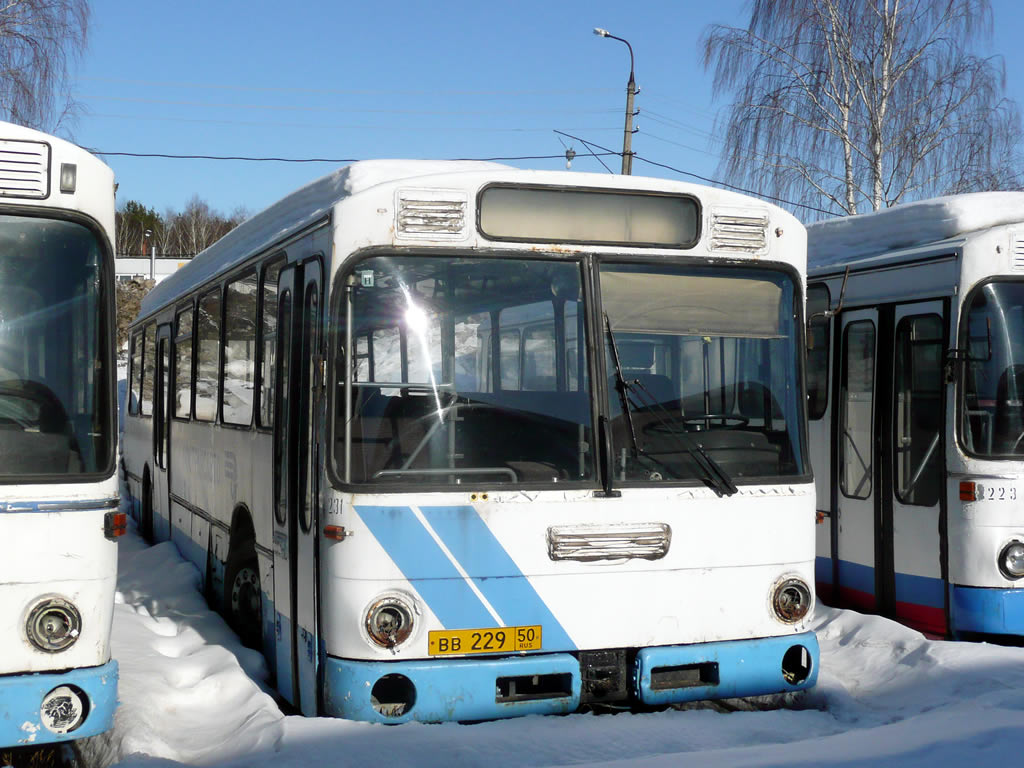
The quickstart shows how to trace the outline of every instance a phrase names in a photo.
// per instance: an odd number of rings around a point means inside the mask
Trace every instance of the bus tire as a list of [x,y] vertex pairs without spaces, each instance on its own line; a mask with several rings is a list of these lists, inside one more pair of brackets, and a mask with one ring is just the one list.
[[262,595],[260,581],[258,560],[255,551],[254,542],[250,540],[232,548],[226,565],[224,587],[224,610],[228,622],[246,647],[262,650]]
[[142,488],[142,500],[139,524],[140,533],[145,541],[150,544],[154,544],[154,523],[153,500],[152,483],[148,468],[147,468],[144,474]]

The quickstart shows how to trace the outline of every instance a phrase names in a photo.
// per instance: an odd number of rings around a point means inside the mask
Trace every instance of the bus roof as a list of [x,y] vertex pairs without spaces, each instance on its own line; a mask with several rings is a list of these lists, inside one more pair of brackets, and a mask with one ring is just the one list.
[[[253,256],[263,252],[324,220],[334,206],[345,199],[383,184],[428,179],[431,185],[443,184],[443,175],[475,175],[477,184],[488,179],[534,183],[584,185],[625,189],[662,190],[699,195],[708,188],[684,182],[644,177],[528,170],[482,161],[369,160],[343,167],[293,192],[244,222],[194,258],[190,263],[158,284],[143,300],[137,320],[144,320],[178,298],[220,276],[230,272]],[[804,269],[803,226],[792,215],[774,205],[726,190],[714,189],[716,199],[725,206],[740,207],[754,205],[793,223],[801,232],[799,267]],[[458,187],[462,183],[453,180],[452,185]]]
[[[323,218],[335,204],[345,198],[383,183],[431,175],[472,171],[507,170],[509,166],[496,163],[476,161],[386,160],[367,160],[343,167],[320,178],[295,191],[248,219],[194,258],[189,264],[159,283],[143,300],[139,315],[141,319],[190,286],[198,286],[222,272],[228,271],[252,255],[305,229]],[[224,262],[223,254],[234,254],[235,260]]]
[[897,249],[907,249],[1002,225],[1024,222],[1024,192],[982,192],[941,197],[900,205],[877,212],[840,218],[808,225],[808,269],[812,270],[841,265],[859,258],[878,255]]

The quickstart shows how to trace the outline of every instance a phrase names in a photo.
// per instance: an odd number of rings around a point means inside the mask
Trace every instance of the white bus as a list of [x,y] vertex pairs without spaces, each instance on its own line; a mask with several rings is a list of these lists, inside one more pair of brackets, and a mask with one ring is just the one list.
[[148,294],[133,329],[130,405],[124,439],[129,484],[143,531],[173,541],[204,575],[208,592],[249,644],[263,649],[282,697],[302,711],[380,722],[467,720],[573,711],[589,704],[643,705],[802,690],[816,681],[818,645],[806,619],[813,602],[813,491],[806,446],[802,373],[805,230],[791,215],[761,202],[719,190],[648,178],[526,171],[488,163],[369,161],[346,167],[300,189],[238,227]]
[[932,635],[966,637],[1024,635],[1024,274],[1024,193],[979,193],[906,204],[880,212],[811,225],[808,229],[810,347],[807,364],[811,441],[819,511],[816,572],[819,595],[827,602],[890,616]]
[[116,536],[123,532],[127,517],[117,509],[113,266],[114,182],[112,170],[84,150],[60,139],[8,123],[0,123],[0,540],[4,544],[0,567],[0,747],[73,740],[102,732],[111,725],[117,698],[117,667],[109,652],[116,572]]

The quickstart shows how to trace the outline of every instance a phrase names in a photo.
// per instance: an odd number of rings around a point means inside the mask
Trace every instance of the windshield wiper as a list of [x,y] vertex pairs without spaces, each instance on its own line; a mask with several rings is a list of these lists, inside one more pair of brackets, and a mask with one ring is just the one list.
[[644,457],[667,469],[664,463],[659,461],[641,448],[637,440],[632,414],[633,402],[630,398],[630,392],[645,393],[649,401],[646,405],[654,407],[653,413],[666,434],[674,438],[677,444],[690,455],[703,472],[706,481],[719,497],[732,495],[738,491],[730,475],[713,459],[684,431],[677,430],[670,421],[671,416],[639,381],[628,382],[623,374],[616,342],[607,313],[605,313],[605,322],[611,349],[616,378],[616,388],[620,395],[623,412],[626,417],[634,452],[637,457]]

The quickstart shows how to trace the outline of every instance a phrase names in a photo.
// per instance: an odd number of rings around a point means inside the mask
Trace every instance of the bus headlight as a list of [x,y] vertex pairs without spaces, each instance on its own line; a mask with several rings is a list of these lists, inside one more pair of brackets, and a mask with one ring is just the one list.
[[1005,577],[1012,580],[1016,580],[1024,577],[1024,543],[1017,540],[1013,540],[1004,546],[998,557],[998,565],[1001,572]]
[[45,652],[55,653],[65,650],[76,642],[81,632],[81,617],[75,606],[69,601],[56,597],[47,597],[36,603],[29,613],[26,623],[26,634],[30,642],[37,648]]
[[390,595],[380,599],[371,605],[367,611],[365,625],[368,635],[373,642],[384,648],[393,648],[408,639],[412,632],[414,621],[414,612],[407,602],[398,596]]
[[810,588],[802,579],[793,577],[777,583],[772,593],[772,607],[778,619],[786,623],[794,623],[804,618],[810,609],[812,601],[812,596]]

